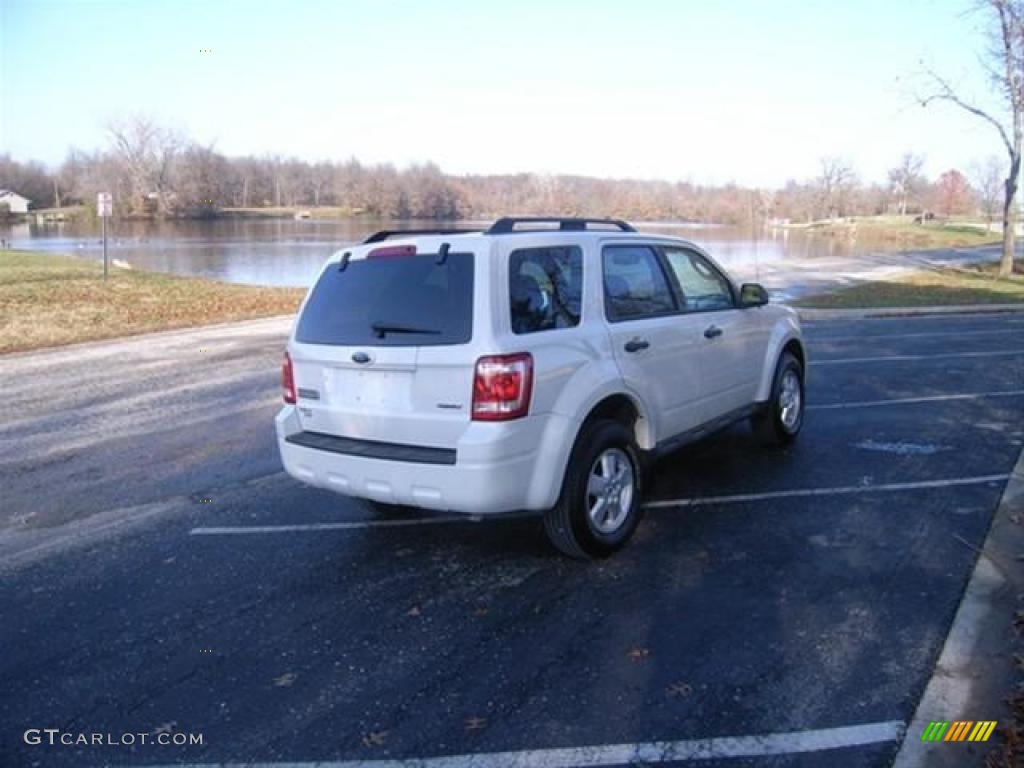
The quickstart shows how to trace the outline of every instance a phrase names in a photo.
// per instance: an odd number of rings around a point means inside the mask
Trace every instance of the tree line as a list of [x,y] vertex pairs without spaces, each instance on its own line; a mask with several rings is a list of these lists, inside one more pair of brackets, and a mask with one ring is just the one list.
[[431,163],[400,169],[388,164],[368,165],[353,159],[341,162],[308,162],[278,155],[230,157],[145,117],[136,117],[108,126],[109,146],[92,152],[74,150],[53,170],[36,161],[21,162],[0,154],[0,188],[10,189],[30,199],[35,209],[80,204],[94,206],[97,191],[112,192],[118,215],[138,217],[215,217],[226,209],[335,206],[345,213],[385,217],[441,219],[488,218],[511,213],[622,217],[635,220],[685,220],[751,225],[770,219],[798,221],[888,213],[914,214],[929,211],[943,217],[980,213],[990,219],[998,214],[1003,172],[995,159],[970,168],[970,178],[954,168],[931,180],[922,173],[923,157],[907,152],[892,169],[885,182],[864,183],[851,165],[836,157],[822,159],[816,178],[789,182],[780,189],[759,189],[733,184],[715,185],[647,180],[607,179],[568,175],[450,175]]

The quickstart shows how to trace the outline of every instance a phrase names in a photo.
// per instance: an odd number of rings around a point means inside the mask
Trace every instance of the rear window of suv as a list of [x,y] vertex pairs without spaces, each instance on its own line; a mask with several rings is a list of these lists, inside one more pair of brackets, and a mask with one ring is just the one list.
[[315,344],[373,346],[428,346],[466,343],[471,340],[474,258],[472,253],[451,253],[442,261],[437,254],[372,258],[350,261],[343,270],[338,263],[331,263],[317,281],[299,319],[295,334],[297,342]]

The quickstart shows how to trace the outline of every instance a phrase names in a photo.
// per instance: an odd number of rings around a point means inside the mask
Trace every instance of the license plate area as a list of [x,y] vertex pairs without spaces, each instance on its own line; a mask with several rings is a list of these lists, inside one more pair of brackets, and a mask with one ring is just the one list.
[[335,368],[330,368],[325,371],[328,380],[325,387],[329,394],[331,404],[340,407],[349,407],[355,409],[384,409],[405,412],[409,411],[414,373],[409,371],[387,370],[383,371]]

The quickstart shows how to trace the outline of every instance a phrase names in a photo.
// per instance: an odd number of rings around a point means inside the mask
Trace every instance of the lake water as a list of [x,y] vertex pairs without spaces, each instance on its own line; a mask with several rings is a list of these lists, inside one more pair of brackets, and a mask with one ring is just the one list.
[[[225,219],[205,221],[119,222],[112,225],[108,238],[110,257],[147,270],[207,277],[237,283],[289,286],[310,285],[323,263],[334,251],[356,242],[381,229],[402,229],[437,226],[480,226],[482,222],[454,222],[392,221],[357,218],[324,220],[265,219]],[[641,231],[677,235],[701,245],[729,269],[743,275],[755,274],[761,265],[779,267],[781,262],[802,262],[828,256],[849,256],[854,246],[845,241],[826,237],[811,237],[799,231],[782,230],[753,232],[732,227],[663,222],[636,224]],[[99,225],[95,221],[44,225],[22,224],[0,229],[0,236],[16,248],[71,254],[87,258],[102,259],[102,244]]]

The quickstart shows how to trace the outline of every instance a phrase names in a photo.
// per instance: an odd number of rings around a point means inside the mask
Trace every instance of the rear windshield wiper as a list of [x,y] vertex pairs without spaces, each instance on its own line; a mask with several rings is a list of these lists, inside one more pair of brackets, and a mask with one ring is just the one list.
[[381,322],[373,322],[370,327],[379,338],[383,338],[388,333],[441,335],[442,331],[435,329],[418,327],[414,326],[394,324]]

